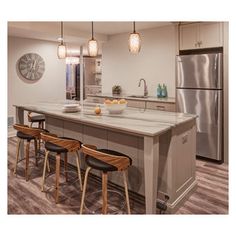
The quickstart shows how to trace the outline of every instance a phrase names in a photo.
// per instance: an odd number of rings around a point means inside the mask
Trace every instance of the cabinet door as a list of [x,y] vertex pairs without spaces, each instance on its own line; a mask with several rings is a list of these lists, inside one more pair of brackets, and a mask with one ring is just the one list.
[[222,23],[217,22],[213,23],[212,22],[210,23],[203,23],[199,24],[200,28],[199,29],[199,38],[200,46],[201,48],[218,47],[223,46],[223,40],[222,27],[223,27]]
[[181,25],[180,28],[180,50],[193,49],[197,48],[198,47],[197,43],[198,35],[198,24],[189,24],[185,25]]
[[193,49],[203,48],[218,47],[223,46],[223,24],[220,22],[208,22],[204,23],[200,23],[192,24],[181,25],[180,28],[180,50]]

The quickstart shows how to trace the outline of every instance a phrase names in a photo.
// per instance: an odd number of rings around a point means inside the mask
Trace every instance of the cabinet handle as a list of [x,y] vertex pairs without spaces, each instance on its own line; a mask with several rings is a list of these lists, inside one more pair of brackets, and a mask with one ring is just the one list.
[[202,41],[199,41],[198,44],[199,47],[201,47]]
[[159,110],[165,110],[165,106],[156,105],[158,106],[155,107]]

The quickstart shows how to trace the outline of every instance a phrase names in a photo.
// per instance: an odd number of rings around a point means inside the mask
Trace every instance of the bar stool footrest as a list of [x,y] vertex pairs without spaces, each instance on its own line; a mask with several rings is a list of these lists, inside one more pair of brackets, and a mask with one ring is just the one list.
[[[125,205],[126,207],[125,195],[121,193],[122,192],[115,190],[109,189],[107,190],[108,198],[108,214],[126,214],[126,210]],[[87,193],[86,194],[84,204],[84,213],[91,214],[101,214],[102,210],[102,190],[98,190],[98,191]]]

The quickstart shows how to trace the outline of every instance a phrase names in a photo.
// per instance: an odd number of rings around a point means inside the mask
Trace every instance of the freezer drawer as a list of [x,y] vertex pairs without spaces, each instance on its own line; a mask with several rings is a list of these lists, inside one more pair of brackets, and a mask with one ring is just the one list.
[[177,88],[194,88],[217,89],[222,89],[222,53],[213,53],[211,54],[187,55],[177,56]]
[[222,90],[204,90],[182,89],[177,89],[177,112],[189,113],[198,115],[197,122],[197,155],[217,160],[221,160],[222,156]]

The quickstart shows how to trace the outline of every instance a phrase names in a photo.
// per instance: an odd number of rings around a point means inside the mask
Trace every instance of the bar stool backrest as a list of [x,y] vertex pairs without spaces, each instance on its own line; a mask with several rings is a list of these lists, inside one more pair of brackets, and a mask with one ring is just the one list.
[[28,112],[27,117],[28,117],[28,121],[31,122],[32,122],[32,112]]
[[78,140],[62,138],[57,136],[57,135],[50,133],[46,133],[42,132],[41,135],[41,139],[46,142],[49,142],[58,146],[62,147],[66,149],[70,152],[73,152],[79,150],[81,147],[81,142]]
[[84,145],[83,143],[82,148],[83,153],[84,153],[93,157],[99,160],[109,164],[116,167],[118,171],[122,171],[126,169],[130,166],[130,161],[128,157],[124,156],[118,156],[104,153],[97,150],[96,146],[86,144]]
[[31,127],[27,126],[29,125],[18,124],[14,124],[13,126],[16,130],[28,135],[32,136],[36,138],[40,138],[40,134],[42,131],[42,129]]

